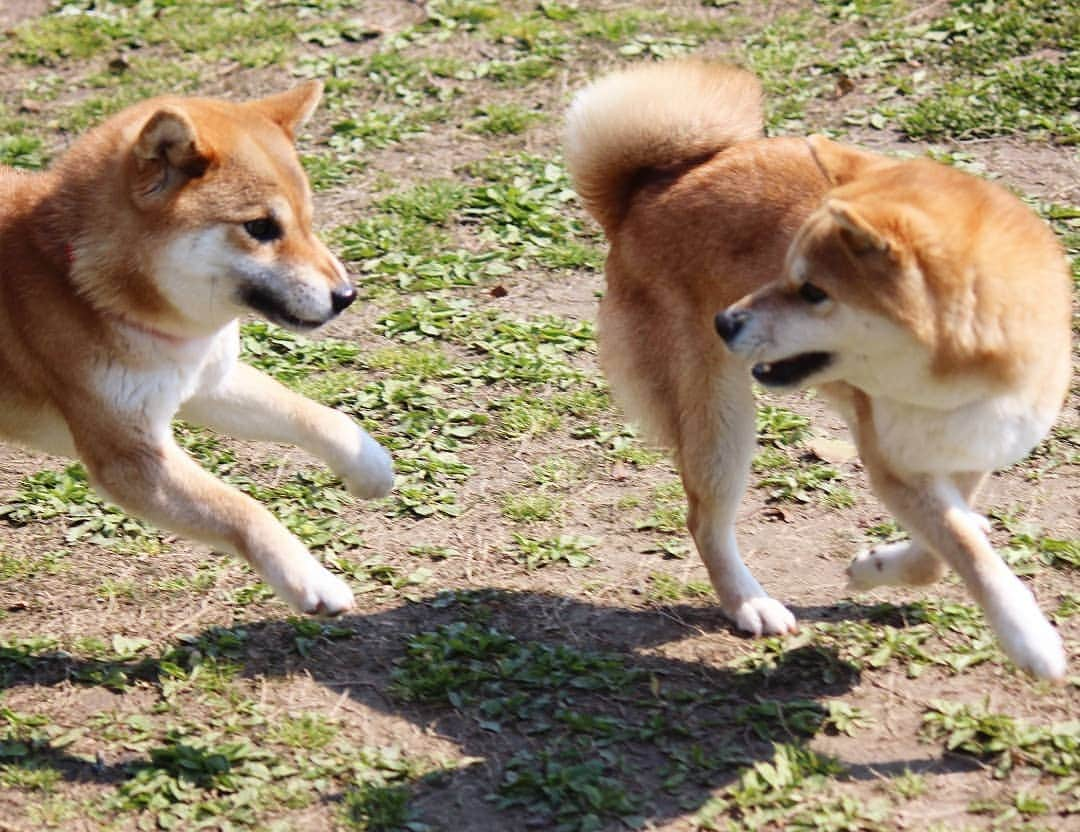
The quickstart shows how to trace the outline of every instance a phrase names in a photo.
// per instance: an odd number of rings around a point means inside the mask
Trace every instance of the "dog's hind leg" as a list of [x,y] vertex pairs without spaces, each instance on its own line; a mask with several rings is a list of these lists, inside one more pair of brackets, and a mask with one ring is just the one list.
[[199,391],[181,406],[179,414],[182,418],[239,438],[294,444],[324,460],[354,495],[366,498],[384,496],[393,486],[393,470],[389,455],[374,439],[348,416],[297,394],[258,370],[242,363],[235,363],[213,384]]
[[677,460],[688,501],[688,525],[722,608],[739,629],[758,635],[792,632],[797,628],[795,618],[787,608],[769,596],[753,576],[741,558],[735,534],[736,513],[748,483],[750,465],[755,446],[755,407],[749,381],[743,368],[725,367],[721,372],[697,377],[698,387],[694,392],[684,391],[678,441]]
[[623,297],[613,286],[600,305],[600,359],[616,398],[630,417],[644,426],[650,439],[673,449],[688,501],[687,523],[724,613],[742,630],[758,635],[795,631],[795,618],[780,602],[770,598],[743,563],[735,536],[735,516],[747,485],[755,441],[755,408],[748,372],[734,361],[715,336],[711,318],[665,304],[662,296],[650,298]]
[[711,316],[700,314],[697,307],[682,311],[663,295],[631,296],[611,285],[600,306],[600,360],[617,401],[631,418],[643,427],[650,440],[673,449],[688,501],[688,525],[724,613],[742,630],[758,635],[790,632],[796,628],[794,617],[781,603],[769,597],[741,560],[734,529],[737,510],[747,486],[755,441],[755,408],[748,371],[731,357],[715,335]]
[[[857,554],[847,569],[850,589],[865,590],[880,586],[917,586],[931,584],[942,578],[947,572],[947,564],[921,541],[915,539],[879,545]],[[985,478],[985,474],[978,472],[955,474],[951,476],[954,485],[968,505],[973,502],[978,489]],[[984,531],[988,531],[988,524],[984,518],[980,518]]]

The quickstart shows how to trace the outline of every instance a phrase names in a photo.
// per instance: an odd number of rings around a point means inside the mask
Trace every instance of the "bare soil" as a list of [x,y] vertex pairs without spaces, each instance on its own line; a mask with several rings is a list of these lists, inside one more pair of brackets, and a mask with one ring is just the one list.
[[[63,571],[0,581],[0,639],[49,635],[66,644],[81,638],[146,637],[160,647],[222,627],[241,627],[248,633],[238,684],[269,720],[306,712],[325,714],[358,746],[397,747],[407,756],[455,763],[458,768],[414,786],[413,805],[419,818],[438,829],[501,832],[541,827],[518,811],[498,811],[490,799],[515,754],[543,747],[540,739],[485,730],[467,709],[405,703],[387,694],[407,638],[462,618],[462,606],[443,602],[451,590],[483,608],[486,623],[517,638],[619,655],[663,685],[730,693],[738,702],[756,703],[773,697],[844,701],[874,719],[851,736],[819,734],[808,745],[841,761],[847,772],[833,784],[837,794],[891,801],[893,814],[884,829],[991,828],[994,816],[971,812],[973,801],[1003,801],[1039,784],[1039,774],[1028,769],[998,780],[986,764],[919,738],[922,713],[933,699],[968,703],[1043,725],[1077,718],[1077,679],[1058,689],[1037,685],[998,658],[956,674],[934,667],[912,680],[899,662],[830,679],[821,665],[792,663],[750,690],[732,667],[757,651],[757,642],[735,632],[708,597],[665,601],[651,598],[652,574],[663,571],[683,583],[708,580],[696,556],[671,561],[654,550],[660,535],[636,529],[656,487],[674,481],[674,470],[667,463],[637,468],[598,455],[564,428],[541,436],[479,442],[460,454],[476,470],[459,491],[460,517],[401,518],[379,505],[356,504],[345,515],[363,525],[363,546],[349,556],[376,559],[407,573],[422,565],[433,572],[410,601],[390,591],[360,595],[358,612],[342,621],[352,638],[318,641],[305,656],[296,651],[287,608],[273,599],[237,609],[227,600],[252,577],[238,562],[222,562],[212,587],[203,593],[160,591],[157,582],[176,576],[196,577],[202,559],[219,557],[181,540],[169,539],[160,553],[121,555],[92,544],[66,541],[62,524],[4,526],[0,553],[31,561],[48,552],[65,551]],[[819,503],[774,503],[764,489],[751,487],[741,509],[738,531],[747,561],[760,582],[806,623],[859,620],[877,603],[901,604],[922,598],[968,600],[953,578],[925,591],[886,590],[852,598],[845,588],[844,567],[887,515],[870,492],[859,461],[842,453],[827,461],[842,471],[856,504],[840,512]],[[77,679],[86,662],[61,656],[5,670],[0,709],[47,716],[54,724],[74,728],[107,714],[115,720],[152,712],[160,702],[152,684],[133,684],[120,693]],[[415,182],[456,176],[465,164],[492,153],[488,138],[434,129],[413,141],[369,153],[369,165],[345,186],[317,195],[317,218],[328,229],[362,215],[382,181]],[[1013,512],[1054,538],[1080,539],[1080,466],[1059,456],[1034,459],[992,477],[981,500],[984,507]],[[1010,138],[962,145],[1009,185],[1044,200],[1080,204],[1080,162],[1074,148]],[[505,297],[492,297],[487,286],[461,292],[478,306],[523,316],[543,314],[591,320],[602,281],[596,274],[523,274],[504,279]],[[112,794],[142,754],[89,732],[51,760],[64,774],[54,792],[78,807]],[[548,523],[512,524],[501,511],[499,495],[532,489],[531,467],[554,457],[582,463],[588,475],[564,497],[563,515]],[[696,830],[695,811],[737,779],[740,768],[707,773],[676,797],[655,785],[644,797],[642,829]],[[528,571],[506,555],[513,531],[594,538],[594,565],[578,570],[560,566]],[[572,65],[529,94],[553,120],[521,137],[501,140],[498,150],[558,155],[558,114],[586,71]],[[0,452],[0,504],[9,500],[27,474],[67,463],[2,445]],[[31,810],[53,798],[0,785],[0,829],[40,829]],[[371,329],[381,310],[361,307],[327,328],[326,336],[355,341],[371,352],[389,344]],[[206,93],[249,95],[280,87],[284,76],[239,70],[207,80]],[[843,424],[809,395],[775,401],[810,418],[816,439],[845,441]],[[1029,583],[1046,611],[1077,590],[1074,571],[1037,569]],[[336,820],[340,793],[277,817],[285,828],[331,828]],[[364,21],[389,34],[415,22],[423,12],[412,3],[365,4]],[[229,443],[247,458],[281,458],[283,473],[312,463],[298,450]],[[6,0],[0,7],[0,28],[46,11],[47,0]],[[103,821],[81,811],[61,821],[64,829],[134,828],[130,815]],[[882,150],[919,150],[885,131],[853,131],[848,138]],[[897,799],[891,781],[907,770],[924,776],[928,789],[911,799]],[[770,758],[771,746],[748,733],[740,749],[753,761]],[[421,544],[453,548],[445,560],[422,562],[408,550]],[[1074,430],[1080,422],[1080,397],[1074,388],[1059,423]],[[1075,657],[1080,625],[1074,616],[1056,622]],[[641,769],[664,764],[654,745],[643,742],[637,750]],[[39,70],[2,70],[11,91]],[[193,702],[176,720],[197,722],[207,715]],[[1061,814],[1054,829],[1080,829],[1075,815]],[[318,136],[335,116],[320,112],[310,132]],[[342,49],[373,52],[378,44],[346,44]],[[1010,534],[997,527],[994,542],[1006,546]]]

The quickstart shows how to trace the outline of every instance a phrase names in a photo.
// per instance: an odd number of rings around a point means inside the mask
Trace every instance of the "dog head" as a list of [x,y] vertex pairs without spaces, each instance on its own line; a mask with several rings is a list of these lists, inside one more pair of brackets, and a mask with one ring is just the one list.
[[942,395],[967,395],[955,385],[944,393],[932,379],[965,345],[958,342],[972,333],[974,304],[969,277],[949,237],[949,222],[966,223],[967,216],[948,216],[950,198],[959,198],[953,172],[928,162],[893,162],[864,168],[835,178],[836,154],[844,163],[842,146],[827,143],[829,155],[815,154],[825,175],[840,183],[805,221],[789,247],[782,276],[716,315],[716,329],[731,351],[749,361],[755,380],[768,387],[789,389],[843,380],[873,394],[884,392],[922,403],[940,405]]
[[308,119],[321,97],[321,84],[310,82],[284,93],[245,103],[185,98],[157,98],[122,113],[74,147],[60,173],[70,179],[89,175],[73,169],[94,159],[105,172],[96,177],[99,196],[88,197],[100,215],[82,219],[83,230],[74,246],[74,273],[85,289],[121,314],[159,322],[168,329],[195,332],[215,329],[248,309],[293,330],[308,330],[323,324],[349,305],[356,295],[343,267],[313,232],[311,192],[293,145],[296,130]]

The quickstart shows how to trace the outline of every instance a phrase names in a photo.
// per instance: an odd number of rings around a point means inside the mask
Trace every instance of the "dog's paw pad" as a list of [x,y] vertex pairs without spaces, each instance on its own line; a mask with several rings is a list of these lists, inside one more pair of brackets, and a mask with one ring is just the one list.
[[738,629],[758,636],[791,633],[797,631],[797,624],[794,615],[781,603],[767,596],[761,596],[745,600],[739,606],[732,617]]

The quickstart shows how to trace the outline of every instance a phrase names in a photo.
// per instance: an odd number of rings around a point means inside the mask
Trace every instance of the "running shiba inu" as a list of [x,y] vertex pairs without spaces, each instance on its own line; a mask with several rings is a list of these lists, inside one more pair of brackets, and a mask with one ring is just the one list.
[[848,422],[876,493],[910,532],[913,539],[858,554],[848,570],[853,587],[931,583],[952,566],[978,601],[1008,655],[1022,668],[1042,678],[1063,679],[1067,665],[1060,637],[987,541],[985,520],[969,506],[986,474],[1020,459],[1048,432],[1061,407],[1070,375],[1070,282],[1063,252],[1049,229],[1018,200],[999,187],[927,160],[899,161],[818,138],[764,138],[759,81],[741,69],[693,60],[637,67],[597,81],[579,94],[568,112],[566,156],[577,191],[610,240],[606,291],[599,310],[601,361],[620,402],[658,441],[674,449],[689,503],[688,524],[724,611],[742,629],[756,634],[792,631],[796,622],[788,610],[765,593],[740,559],[733,526],[755,442],[751,375],[769,389],[818,388]]
[[392,487],[390,456],[350,418],[297,395],[239,361],[238,315],[250,310],[296,331],[310,330],[330,320],[357,297],[341,264],[313,234],[310,190],[292,144],[296,129],[308,119],[321,97],[321,84],[312,82],[275,96],[240,104],[208,99],[159,98],[126,109],[78,140],[50,171],[33,175],[0,168],[0,436],[33,448],[82,460],[94,485],[120,505],[158,525],[244,557],[295,610],[332,616],[350,610],[354,599],[348,585],[330,573],[258,503],[207,474],[176,445],[169,426],[174,415],[239,437],[297,444],[325,460],[356,496],[380,497]]

